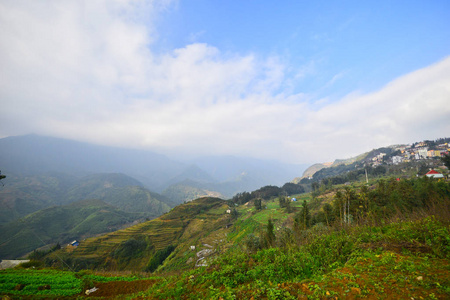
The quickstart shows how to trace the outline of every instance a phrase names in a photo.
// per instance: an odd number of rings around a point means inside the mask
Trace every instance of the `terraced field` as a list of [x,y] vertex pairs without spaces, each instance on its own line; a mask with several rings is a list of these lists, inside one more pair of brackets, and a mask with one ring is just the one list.
[[[212,245],[217,245],[220,240],[224,241],[227,234],[226,225],[230,223],[230,215],[225,212],[229,207],[227,202],[216,198],[202,198],[175,208],[157,219],[138,224],[134,226],[98,237],[83,240],[76,249],[69,248],[53,254],[53,258],[58,265],[57,256],[63,254],[63,259],[72,263],[75,269],[90,267],[101,267],[108,270],[114,270],[133,269],[140,272],[145,269],[146,265],[155,253],[173,245],[175,249],[169,261],[174,261],[177,265],[184,264],[188,267],[192,266],[186,263],[192,255],[188,251],[193,244],[201,251],[203,244]],[[122,259],[114,259],[117,252],[122,251],[126,244],[136,240],[142,242],[142,252],[133,252],[129,249],[126,261]],[[165,263],[166,267],[171,268],[169,263]]]

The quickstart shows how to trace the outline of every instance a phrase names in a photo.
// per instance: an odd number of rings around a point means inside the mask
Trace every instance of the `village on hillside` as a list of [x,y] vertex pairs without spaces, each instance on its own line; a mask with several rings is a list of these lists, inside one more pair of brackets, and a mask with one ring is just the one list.
[[395,165],[399,164],[399,163],[437,158],[439,158],[445,155],[448,155],[450,150],[448,142],[440,144],[435,144],[431,142],[424,141],[424,142],[415,143],[415,144],[404,145],[394,148],[395,152],[395,155],[391,156],[387,162],[386,159],[386,153],[380,153],[372,158],[371,165],[375,167],[384,163],[391,163]]

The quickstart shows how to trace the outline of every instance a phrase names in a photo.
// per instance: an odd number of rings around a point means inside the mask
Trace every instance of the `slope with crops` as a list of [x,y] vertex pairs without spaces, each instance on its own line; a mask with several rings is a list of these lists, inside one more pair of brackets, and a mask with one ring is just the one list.
[[[261,196],[239,204],[212,198],[205,198],[181,205],[159,218],[127,229],[82,242],[78,248],[55,251],[44,259],[47,264],[56,263],[63,258],[69,267],[79,269],[88,268],[115,271],[146,271],[148,275],[136,279],[139,283],[125,283],[114,280],[107,284],[92,280],[91,286],[98,286],[97,297],[120,298],[125,294],[130,298],[153,299],[352,299],[360,298],[377,299],[448,299],[450,295],[450,182],[443,180],[425,178],[383,179],[368,186],[362,183],[334,186],[318,194],[296,194],[297,202],[290,202],[283,196],[255,193]],[[150,272],[159,276],[149,280]],[[106,290],[114,290],[114,295],[106,294]]]
[[[129,228],[110,233],[96,238],[92,238],[81,241],[78,247],[67,247],[46,257],[47,263],[62,266],[67,265],[76,270],[88,268],[97,269],[105,269],[113,271],[121,270],[150,271],[156,270],[170,254],[171,265],[167,269],[185,269],[194,267],[196,260],[194,260],[195,254],[203,247],[210,248],[202,244],[215,245],[225,240],[221,232],[230,221],[230,215],[226,213],[228,206],[226,201],[216,198],[202,198],[176,207],[169,212],[156,219],[138,224]],[[190,245],[196,247],[196,251],[189,251]]]

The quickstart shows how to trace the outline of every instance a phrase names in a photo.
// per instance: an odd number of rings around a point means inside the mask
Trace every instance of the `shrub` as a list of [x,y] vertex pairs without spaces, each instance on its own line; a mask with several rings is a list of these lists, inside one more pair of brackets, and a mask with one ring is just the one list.
[[171,245],[170,245],[165,248],[156,252],[150,260],[145,270],[150,272],[154,272],[175,249],[175,246]]

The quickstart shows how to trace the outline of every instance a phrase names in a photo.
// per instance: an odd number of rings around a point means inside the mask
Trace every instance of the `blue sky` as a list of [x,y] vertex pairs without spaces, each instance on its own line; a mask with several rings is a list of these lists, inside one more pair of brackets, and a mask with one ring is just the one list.
[[232,155],[281,160],[293,163],[314,163],[349,157],[386,145],[446,137],[450,129],[450,1],[173,1],[169,0],[15,1],[0,0],[0,137],[33,133],[121,147],[150,149],[173,156]]
[[226,53],[254,54],[262,56],[276,56],[289,66],[289,75],[294,77],[300,73],[310,72],[307,77],[297,80],[292,91],[312,93],[320,97],[338,97],[355,90],[370,91],[379,88],[396,77],[429,65],[447,56],[450,48],[450,2],[445,1],[194,1],[181,1],[174,8],[170,9],[158,23],[161,29],[160,38],[161,42],[156,45],[155,49],[166,51],[195,42],[211,44]]

